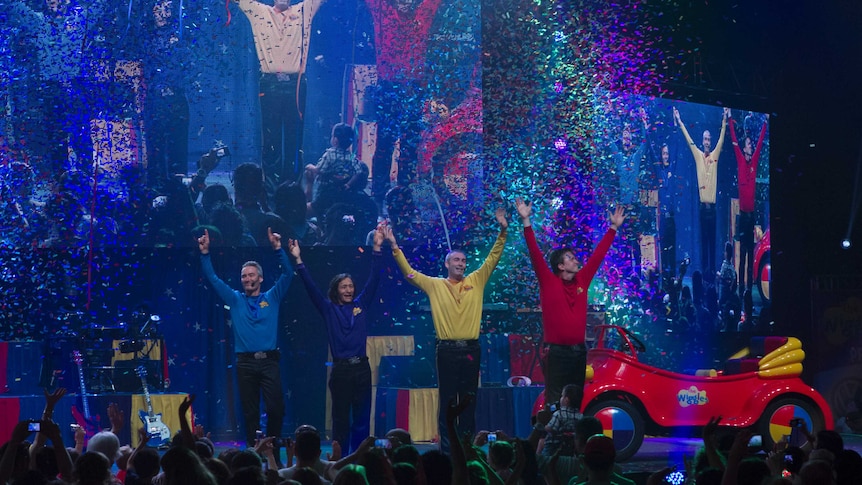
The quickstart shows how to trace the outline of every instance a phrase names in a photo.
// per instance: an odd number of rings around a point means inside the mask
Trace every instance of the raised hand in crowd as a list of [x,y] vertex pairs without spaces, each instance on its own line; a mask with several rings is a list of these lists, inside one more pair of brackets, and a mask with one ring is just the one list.
[[326,456],[328,461],[339,461],[342,457],[342,449],[340,443],[337,441],[332,441],[331,447],[333,452],[327,452]]
[[198,247],[201,253],[205,255],[209,253],[210,239],[209,234],[207,229],[204,229],[204,234],[197,238]]
[[109,403],[107,410],[107,414],[111,427],[110,431],[116,435],[120,434],[119,433],[125,425],[125,418],[124,411],[120,409],[116,403]]
[[267,228],[267,233],[269,241],[273,250],[277,251],[282,248],[281,239],[281,235],[278,233],[274,233],[271,228]]

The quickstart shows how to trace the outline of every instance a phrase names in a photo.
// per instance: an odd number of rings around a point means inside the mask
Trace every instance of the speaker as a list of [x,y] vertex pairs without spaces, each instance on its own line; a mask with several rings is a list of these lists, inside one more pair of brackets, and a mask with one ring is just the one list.
[[136,370],[139,366],[143,366],[146,371],[146,380],[150,392],[161,392],[163,389],[163,381],[161,367],[161,361],[155,360],[129,360],[125,361],[116,361],[114,366],[113,375],[113,384],[116,392],[135,393],[143,393],[142,381]]
[[435,367],[432,360],[415,356],[382,356],[379,366],[378,387],[409,388],[432,388],[437,386]]

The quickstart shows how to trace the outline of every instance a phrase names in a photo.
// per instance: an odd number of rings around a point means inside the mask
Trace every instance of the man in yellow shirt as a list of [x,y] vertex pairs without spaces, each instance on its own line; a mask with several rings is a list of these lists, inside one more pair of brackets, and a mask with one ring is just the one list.
[[235,0],[250,21],[260,65],[260,96],[262,131],[262,160],[267,176],[276,185],[288,179],[293,180],[303,166],[300,158],[303,124],[302,114],[304,110],[306,93],[305,73],[313,18],[325,0],[305,0],[291,5],[291,0],[275,0],[273,7],[255,0]]
[[[447,270],[447,278],[427,276],[413,269],[398,246],[390,226],[385,228],[385,237],[390,242],[395,260],[408,282],[419,288],[427,294],[430,302],[433,323],[437,337],[436,354],[439,398],[438,430],[442,452],[449,452],[449,441],[447,435],[445,412],[450,398],[460,399],[467,394],[477,392],[481,353],[478,338],[480,330],[484,288],[500,259],[506,240],[508,224],[505,209],[498,208],[495,215],[501,229],[493,247],[480,268],[465,276],[467,261],[465,252],[453,249],[447,254],[444,264]],[[458,428],[460,432],[475,433],[475,401],[459,417]]]
[[698,148],[692,139],[681,119],[678,110],[674,106],[673,111],[674,121],[680,128],[688,144],[695,161],[700,205],[699,217],[700,221],[701,273],[715,274],[717,270],[716,223],[716,200],[718,169],[718,161],[723,145],[729,109],[724,107],[721,122],[721,129],[718,141],[713,150],[711,143],[711,133],[707,130],[703,131],[702,145],[703,149]]

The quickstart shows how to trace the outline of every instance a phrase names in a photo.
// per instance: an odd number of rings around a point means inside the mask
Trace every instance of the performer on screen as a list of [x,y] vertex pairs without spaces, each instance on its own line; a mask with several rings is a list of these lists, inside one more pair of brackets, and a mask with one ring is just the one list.
[[144,53],[143,68],[147,89],[144,111],[146,135],[148,183],[153,185],[175,175],[188,173],[188,135],[190,115],[185,89],[189,49],[178,28],[178,19],[182,14],[174,0],[157,0],[152,9],[152,26],[147,36],[147,47]]
[[[284,414],[284,404],[280,371],[280,353],[277,346],[279,306],[293,278],[293,269],[282,247],[281,236],[269,229],[268,234],[270,244],[278,257],[282,272],[272,288],[262,293],[263,269],[257,261],[248,261],[243,264],[241,272],[242,291],[233,290],[216,275],[209,254],[210,238],[207,230],[197,240],[201,256],[201,263],[204,274],[220,298],[229,306],[233,331],[240,402],[245,420],[246,445],[251,446],[255,441],[256,430],[260,429],[260,398],[262,393],[268,419],[266,432],[267,436],[280,437]],[[274,455],[279,456],[277,448]]]
[[366,0],[374,22],[378,84],[371,91],[371,98],[376,113],[377,131],[376,146],[372,163],[372,193],[379,206],[389,188],[390,175],[395,144],[400,141],[398,163],[398,184],[405,186],[412,182],[415,176],[417,161],[417,151],[421,137],[425,82],[424,78],[428,37],[434,18],[442,0]]
[[753,282],[754,230],[756,216],[755,211],[755,196],[757,169],[769,118],[767,114],[762,126],[756,146],[752,150],[752,139],[747,134],[744,138],[744,146],[740,148],[737,137],[735,120],[728,111],[728,117],[730,121],[730,131],[732,143],[737,163],[738,174],[739,212],[736,234],[740,242],[740,255],[738,277],[738,289],[741,298],[746,289],[751,290]]
[[298,242],[291,240],[288,244],[288,250],[295,259],[297,270],[314,305],[323,316],[325,321],[333,363],[329,384],[332,400],[332,440],[341,444],[343,450],[356,451],[370,433],[371,395],[371,371],[366,352],[366,343],[368,332],[367,310],[372,302],[379,283],[382,257],[381,248],[384,238],[384,226],[378,226],[373,236],[372,268],[364,288],[356,295],[352,276],[344,272],[332,278],[326,296],[318,288],[301,258],[301,250]]
[[[549,258],[550,268],[546,262],[536,240],[531,221],[532,205],[517,197],[516,207],[524,226],[524,235],[532,265],[538,278],[544,340],[548,351],[545,372],[545,403],[554,404],[560,400],[563,387],[569,384],[576,384],[582,389],[585,383],[586,357],[585,337],[588,304],[587,297],[590,284],[626,217],[622,206],[618,206],[610,216],[610,226],[583,267],[574,254],[573,248],[565,247],[553,250]],[[569,407],[580,409],[581,402],[570,402]]]
[[700,221],[701,271],[713,273],[717,270],[716,225],[716,201],[718,170],[718,161],[723,145],[729,109],[724,108],[722,115],[720,136],[713,150],[711,142],[711,133],[707,130],[703,131],[702,142],[702,149],[698,148],[692,139],[681,119],[678,110],[674,106],[673,111],[674,120],[680,128],[688,144],[695,161],[700,205]]
[[[445,278],[427,276],[413,269],[398,246],[394,235],[388,226],[384,228],[386,239],[390,242],[396,262],[407,281],[425,292],[430,302],[432,318],[437,338],[437,371],[440,403],[448,403],[452,397],[459,400],[477,391],[481,354],[478,338],[480,330],[484,289],[501,256],[506,241],[508,224],[505,209],[498,208],[495,215],[501,229],[496,241],[481,267],[472,273],[465,275],[467,263],[466,254],[460,250],[451,250],[446,256],[444,266],[448,270]],[[475,399],[459,418],[458,428],[460,432],[475,433]],[[450,444],[447,434],[445,405],[440,405],[438,412],[438,430],[442,452],[448,453]]]
[[306,89],[305,75],[313,18],[325,0],[306,0],[293,4],[288,0],[276,0],[273,6],[254,0],[235,0],[250,21],[260,65],[260,97],[262,132],[262,160],[267,178],[277,185],[287,180],[294,180],[302,167],[301,156]]

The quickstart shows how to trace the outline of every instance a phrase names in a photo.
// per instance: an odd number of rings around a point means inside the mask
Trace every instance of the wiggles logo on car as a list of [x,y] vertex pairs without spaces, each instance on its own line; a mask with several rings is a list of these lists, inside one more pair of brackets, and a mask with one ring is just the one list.
[[709,402],[705,391],[700,391],[694,385],[689,388],[680,390],[677,395],[678,402],[683,407],[687,407],[691,405],[704,405]]

